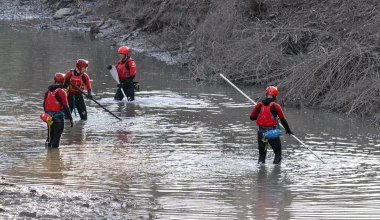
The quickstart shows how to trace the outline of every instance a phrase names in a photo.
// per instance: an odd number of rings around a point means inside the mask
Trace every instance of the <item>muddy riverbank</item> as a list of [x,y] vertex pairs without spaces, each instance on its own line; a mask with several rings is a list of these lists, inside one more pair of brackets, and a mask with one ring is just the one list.
[[[162,0],[103,1],[63,0],[34,0],[32,1],[19,1],[9,4],[8,8],[13,8],[16,14],[7,17],[21,17],[15,8],[29,9],[26,14],[31,12],[44,13],[48,18],[37,25],[39,29],[54,29],[83,31],[96,39],[101,39],[113,46],[125,44],[137,51],[145,53],[167,62],[189,68],[192,78],[209,83],[213,82],[224,83],[218,73],[222,73],[238,85],[251,85],[265,88],[269,84],[278,86],[281,92],[280,100],[290,106],[319,108],[325,111],[343,112],[350,116],[358,116],[375,121],[379,120],[380,101],[374,98],[380,95],[378,72],[380,64],[377,58],[378,36],[375,28],[380,20],[375,12],[379,5],[370,0],[359,3],[353,0],[346,2],[331,2],[327,5],[322,2],[292,1],[282,1],[272,0],[264,2],[250,1],[230,1],[226,3],[218,0],[193,2],[185,0],[168,1]],[[66,14],[57,15],[62,9]]]
[[135,199],[128,200],[120,198],[116,195],[111,197],[106,195],[93,194],[93,193],[84,191],[78,192],[67,190],[57,187],[57,188],[49,186],[45,187],[38,186],[38,187],[29,186],[29,187],[8,183],[6,179],[2,178],[0,182],[0,194],[2,198],[0,204],[0,217],[3,219],[152,219],[153,215],[147,212],[139,214],[134,211],[138,206],[151,207],[155,204],[148,204],[142,201],[138,201]]
[[[288,135],[283,136],[283,162],[280,167],[272,165],[273,153],[268,151],[267,165],[257,166],[257,126],[248,118],[253,106],[233,88],[226,86],[196,84],[188,78],[184,68],[176,68],[139,53],[132,54],[139,68],[138,78],[143,88],[133,103],[114,102],[113,97],[116,85],[115,81],[104,67],[118,58],[113,53],[117,47],[90,34],[91,27],[81,24],[69,32],[63,28],[53,26],[64,20],[48,18],[38,23],[30,20],[19,22],[15,19],[1,26],[0,48],[10,53],[0,53],[0,107],[0,173],[5,179],[0,187],[0,219],[144,219],[292,219],[379,219],[379,179],[377,174],[380,142],[378,128],[367,124],[362,121],[318,110],[283,108],[293,132],[327,163],[323,163]],[[46,137],[46,126],[39,118],[42,96],[50,84],[53,73],[71,68],[78,57],[87,57],[91,62],[90,71],[95,99],[124,120],[120,122],[88,99],[89,121],[81,121],[76,116],[74,128],[65,127],[60,149],[53,151],[43,148]],[[263,92],[263,88],[239,86],[249,97],[256,97]],[[219,44],[213,43],[216,50]]]

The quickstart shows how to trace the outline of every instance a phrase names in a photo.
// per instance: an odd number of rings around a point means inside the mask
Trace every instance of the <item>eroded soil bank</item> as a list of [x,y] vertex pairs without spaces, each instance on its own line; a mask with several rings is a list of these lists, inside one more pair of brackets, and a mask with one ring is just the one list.
[[133,210],[140,206],[150,206],[150,205],[134,199],[128,200],[123,199],[113,196],[113,197],[88,193],[84,191],[80,192],[67,191],[62,189],[54,189],[54,187],[40,188],[42,187],[28,187],[7,183],[5,179],[0,180],[0,193],[2,200],[0,203],[0,216],[5,219],[66,219],[153,219],[150,213],[137,213]]
[[[194,1],[180,0],[171,1],[161,0],[35,0],[12,2],[8,3],[13,11],[28,8],[30,13],[34,11],[46,20],[39,19],[38,27],[44,29],[85,30],[95,38],[108,40],[114,45],[127,44],[136,50],[146,52],[168,62],[189,67],[195,80],[209,82],[223,82],[219,75],[223,74],[237,84],[257,85],[264,88],[268,85],[275,85],[280,88],[280,100],[288,105],[315,107],[330,111],[345,112],[349,115],[359,115],[378,120],[380,116],[378,112],[380,101],[376,98],[380,93],[380,87],[378,50],[379,40],[376,28],[380,20],[378,14],[379,4],[369,0],[358,2],[353,0],[347,1],[313,2],[301,0],[273,0],[263,1],[249,0],[237,1],[203,0]],[[66,7],[65,13],[60,15],[56,12]],[[12,14],[7,17],[13,19],[18,16]]]
[[[86,1],[81,2],[68,1],[2,1],[2,17],[10,22],[14,28],[37,28],[41,30],[50,29],[81,31],[98,39],[103,39],[111,45],[127,44],[138,50],[147,52],[177,64],[188,66],[193,71],[194,77],[207,81],[220,81],[217,73],[222,73],[238,84],[250,84],[263,86],[269,83],[278,84],[284,102],[296,105],[309,105],[353,113],[357,112],[376,116],[378,104],[378,83],[376,51],[377,41],[374,36],[376,28],[371,28],[377,21],[371,10],[364,10],[364,7],[373,8],[377,7],[363,1],[360,6],[348,1],[344,6],[341,2],[330,3],[322,9],[317,4],[300,1],[268,1],[259,5],[240,4],[237,0],[222,4],[216,1],[197,1],[195,5],[184,1]],[[114,197],[96,195],[84,192],[69,192],[51,188],[45,189],[19,186],[7,183],[6,179],[1,181],[0,194],[6,197],[0,211],[10,219],[19,217],[24,218],[102,219],[125,219],[129,212],[139,206],[156,207],[155,202],[137,201],[127,201]],[[52,19],[56,12],[62,8],[70,8],[72,14],[60,18]],[[130,218],[155,218],[149,213],[134,213]],[[291,11],[296,11],[303,19],[292,17]],[[354,18],[345,16],[348,12],[355,14]],[[289,21],[285,26],[283,21]],[[49,8],[45,7],[48,2]]]

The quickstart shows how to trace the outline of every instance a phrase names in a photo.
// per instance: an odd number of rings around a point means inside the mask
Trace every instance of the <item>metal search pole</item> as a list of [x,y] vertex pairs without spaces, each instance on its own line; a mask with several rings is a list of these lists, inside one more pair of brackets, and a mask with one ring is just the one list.
[[[102,105],[94,99],[92,98],[91,100],[97,104],[102,108],[113,116],[121,121],[123,120],[117,116],[113,113],[107,109]],[[70,85],[74,87],[75,89],[79,91],[88,98],[88,94],[81,90],[78,86],[74,84],[70,81]]]
[[[255,102],[248,96],[237,87],[229,80],[222,74],[220,74],[221,77],[232,86],[243,95],[255,105],[257,105],[257,103]],[[310,148],[294,135],[292,133],[291,136],[296,139],[299,143],[313,154],[321,161],[324,163],[325,163],[322,159],[313,152]],[[282,124],[279,125],[283,128],[284,128]]]

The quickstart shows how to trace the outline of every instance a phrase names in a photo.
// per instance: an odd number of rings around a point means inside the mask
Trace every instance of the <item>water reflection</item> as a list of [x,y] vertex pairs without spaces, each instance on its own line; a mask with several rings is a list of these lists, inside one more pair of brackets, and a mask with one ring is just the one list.
[[45,160],[42,164],[45,169],[46,167],[47,172],[43,172],[45,177],[52,179],[51,184],[58,185],[62,185],[64,184],[63,180],[66,176],[65,172],[67,169],[65,165],[59,148],[47,148],[47,151]]
[[130,118],[131,117],[135,117],[136,115],[136,107],[134,103],[127,103],[129,104],[122,106],[124,105],[119,105],[118,107],[118,111],[116,112],[120,112],[120,116],[122,117],[126,117]]
[[[342,213],[355,214],[353,218],[360,219],[360,215],[374,217],[365,213],[378,211],[380,191],[378,173],[380,169],[378,162],[380,140],[378,127],[369,127],[360,121],[318,111],[286,109],[288,119],[297,136],[328,163],[324,164],[289,136],[283,138],[283,163],[280,167],[269,164],[257,168],[256,126],[248,118],[253,105],[233,89],[227,86],[214,86],[200,87],[185,79],[186,72],[173,66],[168,66],[154,59],[134,54],[139,67],[138,81],[144,83],[144,90],[138,93],[133,103],[114,102],[115,81],[104,67],[115,60],[113,49],[95,41],[89,41],[82,35],[76,36],[66,33],[45,32],[41,33],[23,32],[15,33],[0,26],[0,48],[10,53],[0,53],[0,89],[0,172],[11,181],[29,185],[59,185],[73,192],[91,192],[121,200],[138,200],[139,204],[132,207],[111,206],[111,211],[118,210],[136,216],[149,214],[164,219],[328,219],[340,217],[334,209]],[[46,150],[43,145],[46,135],[46,125],[37,118],[42,110],[42,98],[46,88],[51,82],[52,74],[58,70],[64,70],[79,58],[87,57],[91,63],[89,70],[97,100],[123,120],[117,120],[94,103],[86,100],[89,116],[87,122],[74,118],[75,124],[72,129],[66,124],[59,149]],[[251,97],[257,97],[260,93],[249,87],[240,87]],[[60,54],[59,62],[50,54]]]
[[120,143],[124,144],[127,143],[133,143],[133,133],[131,131],[121,130],[117,130],[117,142]]
[[87,139],[87,134],[85,128],[86,121],[82,120],[75,120],[74,125],[72,128],[69,126],[69,122],[68,124],[66,120],[65,123],[65,129],[63,135],[63,140],[61,140],[62,143],[62,141],[68,145],[75,145],[82,146],[86,144],[88,137]]
[[276,165],[272,168],[267,166],[260,166],[257,174],[257,178],[255,190],[257,206],[254,207],[256,213],[257,213],[256,217],[264,219],[273,218],[290,219],[290,213],[286,211],[286,207],[290,205],[292,201],[291,198],[291,194],[284,186],[283,181],[281,177],[281,165]]

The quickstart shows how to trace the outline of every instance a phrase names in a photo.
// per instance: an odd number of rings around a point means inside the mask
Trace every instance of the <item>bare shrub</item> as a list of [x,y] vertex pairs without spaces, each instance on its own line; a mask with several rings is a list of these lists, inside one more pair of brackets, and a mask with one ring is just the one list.
[[131,30],[141,30],[150,33],[151,41],[162,50],[166,50],[172,53],[175,51],[181,50],[187,46],[184,45],[189,45],[189,40],[191,35],[207,14],[209,8],[213,1],[209,0],[198,0],[194,1],[182,0],[171,0],[173,1],[155,0],[148,1],[140,0],[131,0],[125,4],[122,12],[122,16],[125,22],[129,24]]
[[266,0],[243,0],[241,4],[242,7],[244,12],[247,17],[253,20],[257,19],[261,20],[262,19],[266,16],[267,8],[266,4],[265,3]]
[[380,78],[378,72],[380,69],[380,61],[378,56],[372,52],[372,48],[364,48],[357,44],[351,47],[339,48],[334,51],[330,54],[324,54],[308,60],[289,70],[288,77],[281,82],[279,86],[285,91],[287,99],[294,102],[301,102],[308,106],[322,107],[329,110],[347,112],[348,115],[353,113],[364,116],[370,115],[377,111],[380,106],[380,102],[376,97],[380,95]]
[[[375,98],[379,95],[379,61],[378,54],[380,50],[379,37],[376,26],[380,23],[379,16],[368,9],[368,5],[359,5],[354,1],[345,2],[333,1],[323,7],[314,2],[306,1],[274,1],[265,1],[267,8],[266,14],[273,14],[277,13],[280,18],[271,20],[250,22],[245,18],[244,7],[233,7],[238,1],[224,2],[219,4],[215,3],[209,14],[196,30],[196,61],[192,68],[192,72],[196,78],[210,81],[220,80],[219,73],[224,74],[234,82],[241,84],[260,85],[276,85],[280,87],[283,99],[287,104],[320,107],[330,110],[347,112],[347,114],[372,115],[378,115],[379,101]],[[312,7],[312,12],[306,9]],[[367,4],[374,4],[367,0]],[[279,19],[286,19],[285,23]],[[297,17],[298,12],[302,17]],[[330,9],[324,12],[324,8]]]
[[46,0],[46,3],[52,7],[53,8],[57,10],[58,9],[66,7],[73,3],[76,0]]
[[236,83],[251,85],[279,85],[282,99],[289,105],[301,105],[319,107],[330,110],[347,112],[348,114],[373,115],[380,119],[378,109],[380,104],[376,98],[379,94],[379,59],[380,45],[378,29],[380,22],[380,5],[372,0],[357,1],[353,0],[312,1],[307,0],[152,0],[106,0],[100,2],[96,14],[102,11],[110,13],[111,18],[122,20],[128,32],[144,31],[149,33],[151,42],[161,50],[166,50],[173,54],[191,51],[189,65],[194,78],[208,82],[221,81],[220,72]]

